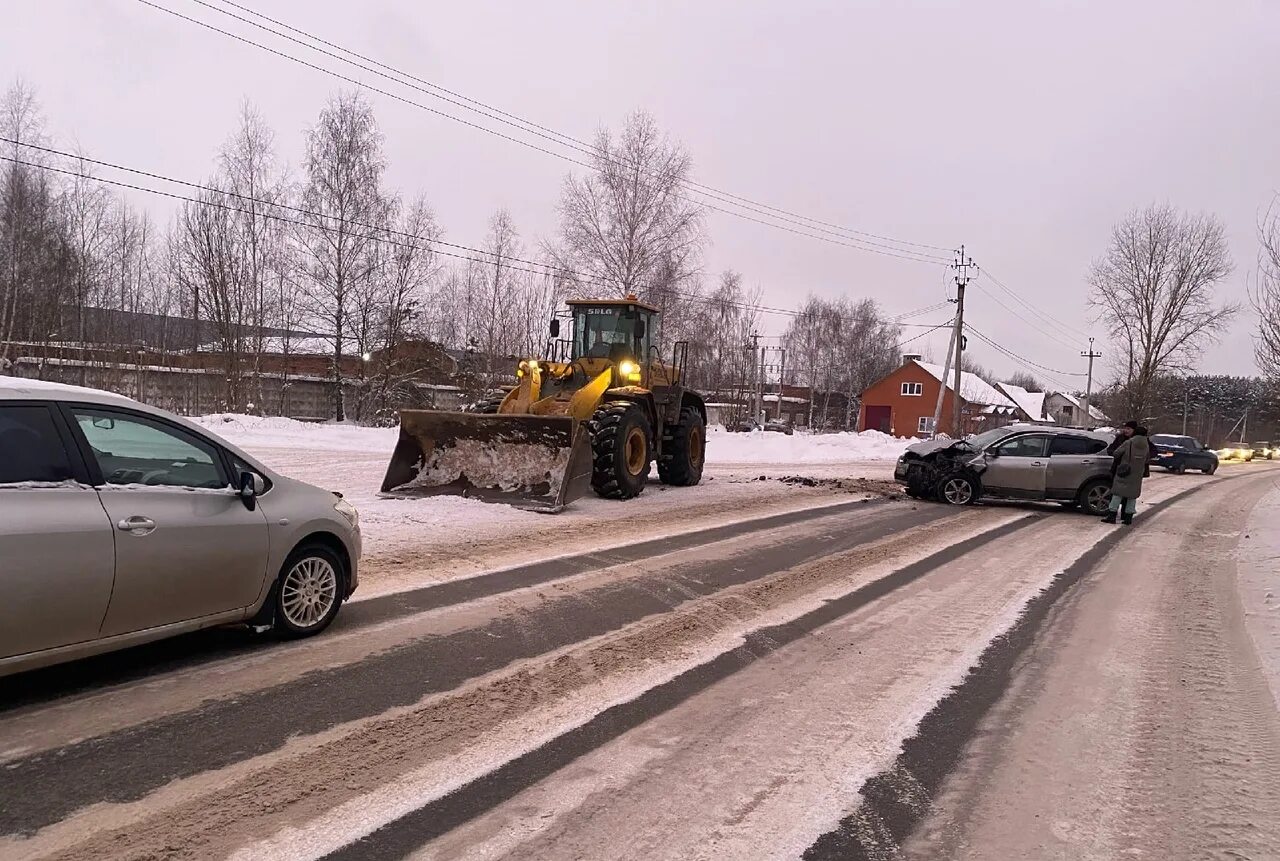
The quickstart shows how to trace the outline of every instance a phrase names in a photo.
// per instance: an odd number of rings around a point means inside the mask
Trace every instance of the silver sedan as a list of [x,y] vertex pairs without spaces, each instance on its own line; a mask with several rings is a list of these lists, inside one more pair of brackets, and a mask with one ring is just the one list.
[[218,625],[243,622],[288,638],[310,636],[327,627],[356,587],[361,540],[357,510],[339,495],[274,473],[246,453],[187,420],[108,392],[0,376],[0,615],[0,676]]

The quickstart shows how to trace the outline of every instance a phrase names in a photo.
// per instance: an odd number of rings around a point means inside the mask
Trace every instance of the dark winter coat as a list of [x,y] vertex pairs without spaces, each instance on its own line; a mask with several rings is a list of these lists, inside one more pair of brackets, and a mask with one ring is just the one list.
[[[1123,498],[1134,499],[1140,498],[1144,476],[1150,456],[1151,450],[1148,438],[1142,435],[1136,435],[1124,441],[1114,451],[1112,494]],[[1123,464],[1129,465],[1129,475],[1121,476],[1117,470]]]

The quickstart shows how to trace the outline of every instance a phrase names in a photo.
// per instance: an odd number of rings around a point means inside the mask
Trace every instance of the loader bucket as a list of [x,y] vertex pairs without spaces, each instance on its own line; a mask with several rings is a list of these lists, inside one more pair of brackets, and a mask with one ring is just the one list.
[[458,495],[540,511],[557,512],[589,490],[592,467],[591,451],[586,427],[570,417],[517,414],[487,414],[418,410],[400,412],[400,434],[381,488],[384,494],[400,497]]

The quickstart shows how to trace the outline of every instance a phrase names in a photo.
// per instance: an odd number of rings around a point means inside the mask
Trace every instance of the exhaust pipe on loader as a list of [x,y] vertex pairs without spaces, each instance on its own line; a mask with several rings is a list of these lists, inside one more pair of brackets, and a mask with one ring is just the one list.
[[459,495],[490,502],[501,502],[536,511],[555,513],[590,490],[592,455],[586,425],[568,416],[547,416],[524,414],[484,414],[422,410],[401,411],[399,437],[381,488],[385,495],[410,498],[443,495]]

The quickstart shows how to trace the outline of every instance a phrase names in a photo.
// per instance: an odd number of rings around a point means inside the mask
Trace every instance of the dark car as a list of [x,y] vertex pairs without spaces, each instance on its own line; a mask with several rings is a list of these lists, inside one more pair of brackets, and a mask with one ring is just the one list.
[[783,421],[773,420],[768,420],[764,426],[764,430],[768,432],[776,432],[791,435],[793,434],[793,427],[788,423]]
[[1278,455],[1280,455],[1280,443],[1269,441],[1257,441],[1247,445],[1253,449],[1255,459],[1261,459],[1272,460]]
[[1032,425],[1016,425],[985,432],[962,440],[939,440],[912,444],[896,464],[895,477],[910,496],[955,505],[969,505],[983,497],[1054,501],[1098,515],[1107,512],[1110,494],[1112,459],[1106,452],[1111,436],[1088,431]]
[[1176,474],[1182,474],[1189,470],[1198,470],[1210,476],[1218,469],[1219,461],[1218,454],[1192,437],[1168,434],[1157,434],[1150,437],[1154,452],[1153,464]]

